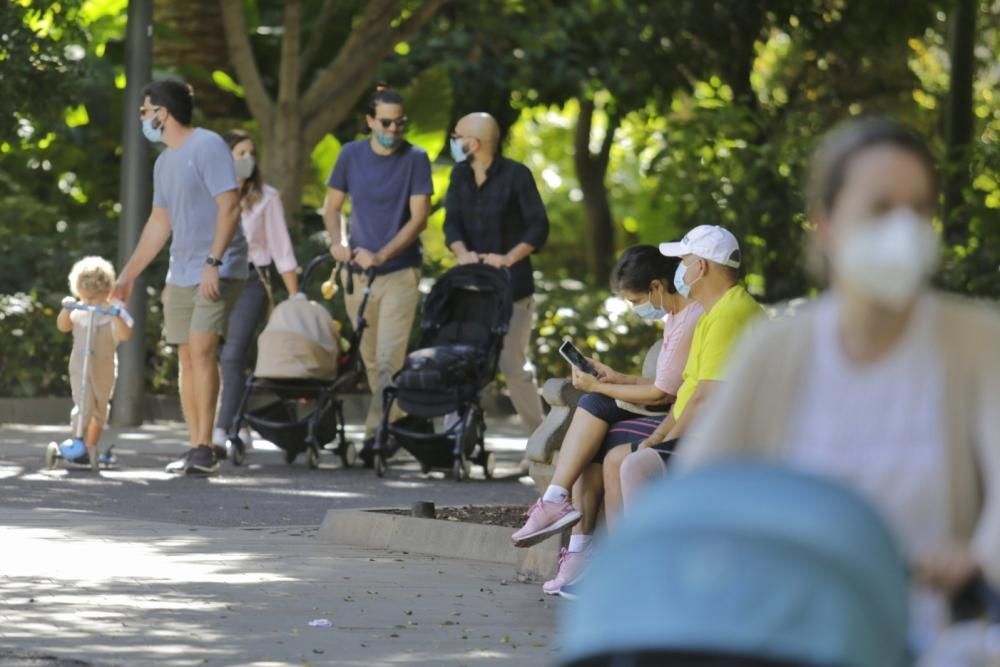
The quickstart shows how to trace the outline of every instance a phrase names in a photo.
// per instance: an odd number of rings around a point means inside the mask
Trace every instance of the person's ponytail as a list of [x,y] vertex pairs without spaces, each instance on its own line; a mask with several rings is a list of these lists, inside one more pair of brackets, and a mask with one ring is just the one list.
[[624,289],[637,292],[644,292],[648,290],[652,280],[660,280],[670,294],[677,292],[673,285],[673,277],[680,259],[662,255],[657,247],[650,245],[636,245],[626,249],[621,255],[611,273],[610,280],[611,289],[616,292]]

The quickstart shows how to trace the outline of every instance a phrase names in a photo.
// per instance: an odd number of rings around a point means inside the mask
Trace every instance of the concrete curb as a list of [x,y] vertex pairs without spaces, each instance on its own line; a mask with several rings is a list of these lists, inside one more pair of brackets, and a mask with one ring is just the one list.
[[331,543],[397,551],[405,551],[430,555],[488,562],[513,566],[518,574],[551,579],[557,568],[561,540],[551,539],[526,549],[514,548],[510,540],[512,529],[504,527],[393,515],[361,510],[328,510],[318,533],[319,540]]

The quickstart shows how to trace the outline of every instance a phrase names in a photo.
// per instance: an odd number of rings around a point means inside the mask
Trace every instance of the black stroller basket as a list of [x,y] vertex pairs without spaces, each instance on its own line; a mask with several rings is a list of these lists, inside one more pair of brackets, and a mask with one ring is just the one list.
[[[503,342],[512,312],[512,298],[508,272],[482,264],[454,267],[438,280],[424,302],[418,349],[409,354],[403,366],[383,393],[384,415],[374,446],[376,472],[381,476],[385,471],[385,461],[397,447],[403,447],[416,458],[425,472],[433,468],[452,468],[458,480],[468,476],[470,460],[482,465],[488,478],[493,475],[494,457],[485,450],[485,422],[480,404],[480,393],[495,377]],[[395,404],[409,415],[404,419],[390,424],[389,416]],[[444,432],[436,434],[430,420],[446,416]]]
[[[243,463],[248,443],[243,442],[238,430],[246,424],[284,451],[286,462],[292,463],[301,452],[308,452],[309,467],[318,468],[320,452],[326,443],[337,441],[336,451],[345,467],[351,467],[357,460],[357,447],[347,440],[342,395],[357,385],[361,375],[360,341],[368,324],[364,315],[375,271],[368,270],[362,285],[364,292],[358,315],[348,340],[348,349],[340,354],[337,360],[338,373],[334,380],[307,378],[278,379],[249,376],[235,417],[228,433],[227,450],[235,466]],[[301,282],[303,291],[319,268],[333,263],[333,258],[325,253],[311,260],[305,268]],[[346,284],[345,289],[350,294],[355,289],[353,272],[342,265],[336,271]],[[257,394],[264,394],[272,398],[263,405],[249,408],[250,400]]]

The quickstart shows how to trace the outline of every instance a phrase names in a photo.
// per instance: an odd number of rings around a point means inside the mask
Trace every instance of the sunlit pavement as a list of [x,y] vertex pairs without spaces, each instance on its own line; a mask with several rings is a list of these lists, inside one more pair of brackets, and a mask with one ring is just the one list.
[[[179,665],[406,665],[549,664],[553,658],[556,601],[542,598],[539,584],[517,583],[510,568],[473,562],[334,546],[316,541],[315,532],[327,508],[404,507],[416,499],[448,504],[527,503],[535,496],[529,481],[516,473],[524,440],[511,425],[492,424],[491,448],[499,452],[498,480],[457,483],[444,474],[421,475],[415,462],[396,461],[382,481],[369,469],[342,470],[334,454],[324,454],[322,469],[310,471],[303,460],[286,466],[281,453],[261,442],[240,469],[227,464],[214,478],[175,478],[162,472],[163,466],[184,450],[179,424],[156,424],[141,429],[110,432],[108,442],[117,442],[121,468],[96,474],[76,469],[44,470],[44,446],[65,436],[65,427],[4,426],[0,436],[0,664]],[[65,663],[17,661],[9,656],[27,654],[62,658]],[[333,627],[310,627],[309,622],[327,618]]]
[[[67,426],[0,426],[0,505],[7,507],[80,509],[125,517],[199,525],[233,526],[270,525],[318,525],[329,508],[408,507],[415,500],[429,500],[440,506],[467,504],[529,504],[536,496],[529,478],[519,475],[518,464],[523,454],[525,437],[513,423],[490,422],[488,448],[496,453],[498,462],[495,480],[485,481],[481,469],[473,465],[473,479],[459,484],[443,471],[422,475],[417,463],[403,453],[391,462],[386,477],[380,481],[371,469],[343,469],[336,454],[323,451],[320,470],[309,469],[303,455],[291,465],[285,463],[283,452],[258,438],[242,467],[223,462],[220,474],[208,478],[178,477],[164,472],[164,466],[185,452],[186,440],[181,423],[157,423],[137,429],[110,429],[103,441],[114,444],[121,466],[95,475],[88,470],[62,466],[47,472],[43,455],[48,442],[68,437]],[[351,438],[360,444],[361,434],[352,429]]]
[[[247,665],[546,664],[552,657],[553,602],[542,601],[538,586],[512,582],[508,568],[464,561],[328,546],[315,540],[312,528],[199,528],[105,517],[98,525],[92,516],[68,511],[1,509],[2,573],[0,580],[0,646],[25,648],[55,656],[119,665]],[[309,622],[327,618],[333,627],[310,627]]]

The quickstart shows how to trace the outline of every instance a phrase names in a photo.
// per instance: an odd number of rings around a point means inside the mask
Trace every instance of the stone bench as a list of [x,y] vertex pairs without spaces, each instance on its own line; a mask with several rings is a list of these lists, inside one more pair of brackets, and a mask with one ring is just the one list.
[[[541,494],[550,482],[557,462],[560,448],[578,402],[584,393],[574,387],[569,378],[551,378],[545,382],[542,391],[543,398],[552,408],[540,426],[533,432],[527,443],[526,454],[530,464],[529,473]],[[655,376],[657,359],[662,346],[662,340],[658,340],[646,353],[642,367],[642,376],[650,378]]]

